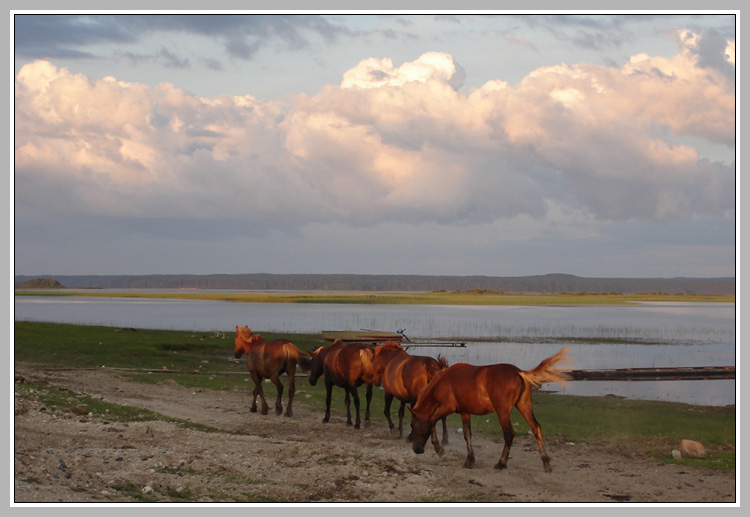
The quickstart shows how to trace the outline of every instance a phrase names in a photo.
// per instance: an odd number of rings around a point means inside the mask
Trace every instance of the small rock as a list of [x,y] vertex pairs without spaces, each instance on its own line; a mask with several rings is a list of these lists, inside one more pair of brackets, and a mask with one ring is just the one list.
[[682,458],[682,454],[678,449],[677,451],[676,449],[671,451],[672,456],[674,459],[678,459],[678,460]]
[[683,439],[681,442],[680,451],[685,455],[689,457],[705,457],[707,454],[705,449],[703,445],[699,442]]
[[81,405],[77,405],[79,406],[73,406],[66,408],[62,409],[63,412],[66,412],[81,416],[86,415],[89,413],[87,409],[83,406]]

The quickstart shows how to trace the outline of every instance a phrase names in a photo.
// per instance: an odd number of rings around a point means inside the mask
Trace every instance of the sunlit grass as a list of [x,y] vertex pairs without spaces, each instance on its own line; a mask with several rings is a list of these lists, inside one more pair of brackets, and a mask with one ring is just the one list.
[[430,292],[393,292],[367,291],[326,293],[310,292],[280,293],[276,292],[226,291],[220,292],[199,290],[154,292],[122,291],[117,292],[92,290],[82,291],[67,291],[63,289],[54,291],[18,290],[14,293],[19,296],[104,297],[198,300],[210,300],[243,303],[310,303],[333,304],[377,304],[468,305],[504,305],[527,306],[564,305],[622,305],[640,302],[716,302],[733,303],[736,297],[727,295],[697,295],[650,293],[629,294],[617,293],[510,293],[491,291]]

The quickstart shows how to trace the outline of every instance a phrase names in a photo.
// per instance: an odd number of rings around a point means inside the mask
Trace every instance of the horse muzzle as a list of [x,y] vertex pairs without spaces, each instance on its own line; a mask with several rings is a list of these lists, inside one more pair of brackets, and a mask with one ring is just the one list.
[[413,447],[413,451],[417,454],[422,454],[424,453],[424,449],[423,447],[418,445],[414,445]]
[[242,352],[235,352],[234,356],[235,356],[236,360],[237,359],[241,358],[242,354]]

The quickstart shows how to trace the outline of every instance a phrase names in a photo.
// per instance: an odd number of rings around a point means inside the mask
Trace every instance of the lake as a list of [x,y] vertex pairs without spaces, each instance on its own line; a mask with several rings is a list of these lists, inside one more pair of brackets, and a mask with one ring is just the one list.
[[[736,333],[735,304],[711,303],[645,303],[628,306],[461,306],[241,303],[214,301],[123,298],[53,297],[15,296],[14,315],[15,321],[46,321],[60,323],[210,332],[219,331],[234,333],[235,325],[246,325],[257,332],[318,333],[323,330],[371,329],[389,331],[404,329],[406,336],[419,341],[450,340],[465,342],[464,348],[424,347],[409,349],[410,353],[435,356],[441,354],[451,363],[491,364],[506,361],[528,370],[564,346],[570,347],[571,369],[604,369],[636,367],[734,366],[735,362]],[[638,399],[671,401],[702,405],[735,405],[735,380],[700,381],[575,381],[565,387],[546,385],[545,390],[574,395],[612,395]]]

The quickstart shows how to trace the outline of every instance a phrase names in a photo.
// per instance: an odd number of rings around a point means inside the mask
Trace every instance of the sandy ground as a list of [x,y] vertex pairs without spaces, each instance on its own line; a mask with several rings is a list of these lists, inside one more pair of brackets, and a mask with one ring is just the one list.
[[[373,425],[359,430],[346,426],[342,391],[334,394],[334,412],[329,424],[321,423],[323,415],[296,403],[293,417],[249,413],[249,391],[216,392],[183,388],[167,376],[155,386],[129,382],[118,372],[94,370],[40,370],[28,365],[15,364],[16,382],[33,382],[206,425],[226,431],[218,434],[187,430],[166,422],[120,423],[70,411],[51,411],[34,398],[14,397],[14,503],[122,503],[144,501],[181,503],[254,502],[316,503],[622,503],[736,503],[735,473],[669,464],[606,444],[570,444],[547,438],[547,449],[552,458],[553,472],[545,474],[533,436],[516,435],[507,470],[493,470],[502,449],[499,439],[473,434],[477,463],[474,469],[461,468],[466,454],[463,436],[454,428],[442,458],[431,449],[421,455],[414,454],[407,441],[390,436],[383,415],[373,415]],[[306,378],[298,382],[298,401],[305,397]]]

